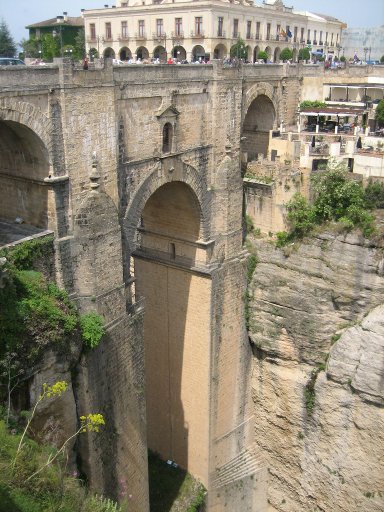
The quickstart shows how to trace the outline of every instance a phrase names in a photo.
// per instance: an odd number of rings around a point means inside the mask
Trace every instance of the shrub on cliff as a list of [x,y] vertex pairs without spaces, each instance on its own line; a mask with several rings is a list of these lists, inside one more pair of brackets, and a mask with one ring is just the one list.
[[330,161],[325,172],[317,174],[313,179],[313,186],[314,198],[311,205],[301,194],[295,194],[287,204],[287,218],[290,229],[289,233],[283,232],[277,234],[277,246],[283,246],[289,242],[309,234],[316,225],[321,225],[330,221],[340,222],[345,229],[360,228],[365,236],[369,236],[375,231],[374,218],[368,210],[379,207],[384,203],[384,186],[377,184],[371,184],[364,190],[362,184],[351,179],[344,164]]
[[[48,348],[65,355],[69,355],[75,344],[80,348],[81,341],[92,348],[98,344],[104,332],[102,317],[94,313],[80,318],[75,305],[69,298],[66,292],[47,280],[44,274],[52,275],[51,270],[44,260],[44,254],[48,255],[52,244],[52,239],[28,241],[18,245],[14,248],[0,251],[0,255],[8,259],[5,266],[6,278],[0,290],[0,402],[8,402],[8,410],[12,390],[16,392],[23,381],[27,381]],[[33,270],[37,265],[44,273]]]

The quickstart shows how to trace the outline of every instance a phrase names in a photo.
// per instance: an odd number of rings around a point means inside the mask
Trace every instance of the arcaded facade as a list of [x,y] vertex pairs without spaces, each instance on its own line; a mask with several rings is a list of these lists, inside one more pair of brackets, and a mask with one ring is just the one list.
[[324,15],[296,11],[291,7],[286,7],[281,0],[265,0],[261,5],[249,0],[118,0],[115,6],[83,11],[86,37],[86,49],[89,54],[124,60],[144,60],[156,58],[164,61],[171,57],[180,61],[185,60],[191,61],[221,59],[229,56],[231,47],[241,38],[246,44],[248,62],[256,62],[259,51],[265,51],[272,62],[279,62],[281,50],[287,47],[293,50],[293,60],[297,60],[299,49],[307,46],[313,50],[319,50],[326,54],[335,54],[339,51],[342,28],[346,26],[337,19]]

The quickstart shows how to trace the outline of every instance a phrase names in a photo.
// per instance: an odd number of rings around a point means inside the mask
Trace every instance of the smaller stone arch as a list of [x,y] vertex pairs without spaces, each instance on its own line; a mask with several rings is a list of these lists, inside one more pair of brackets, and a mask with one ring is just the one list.
[[276,114],[278,114],[278,99],[275,95],[273,86],[271,84],[264,82],[260,82],[253,85],[248,89],[244,95],[243,108],[243,113],[242,117],[244,121],[244,119],[246,114],[254,100],[260,95],[263,95],[270,99],[274,107]]
[[172,56],[179,61],[187,60],[186,59],[186,51],[184,47],[180,46],[175,46],[172,51]]
[[214,50],[214,59],[223,59],[227,56],[228,52],[227,47],[223,44],[221,43],[217,45]]
[[297,48],[294,48],[293,51],[293,56],[292,60],[293,62],[297,62],[298,60],[298,52]]
[[167,58],[167,53],[166,49],[162,46],[160,45],[155,48],[153,52],[153,58],[158,59],[163,62],[166,62]]
[[193,61],[197,61],[201,59],[205,60],[205,54],[206,56],[205,50],[201,45],[197,45],[193,47],[192,52],[192,59]]
[[115,51],[113,50],[114,49],[109,47],[105,49],[103,53],[104,58],[110,58],[114,59],[115,57]]
[[120,60],[124,61],[131,60],[132,58],[132,54],[131,50],[127,47],[123,47],[122,49],[121,47],[119,54]]
[[280,55],[281,51],[280,47],[276,47],[274,51],[274,59],[273,59],[275,63],[278,63],[280,59]]
[[244,138],[242,145],[242,149],[247,155],[247,161],[255,160],[260,155],[267,157],[269,153],[269,134],[276,124],[276,112],[273,101],[259,90],[256,98],[252,101],[247,110],[244,119],[242,127],[242,135]]
[[267,54],[269,62],[271,60],[272,52],[272,51],[271,47],[267,46],[265,49],[266,54]]
[[149,59],[149,52],[147,48],[142,46],[136,49],[136,59],[145,60],[145,59]]

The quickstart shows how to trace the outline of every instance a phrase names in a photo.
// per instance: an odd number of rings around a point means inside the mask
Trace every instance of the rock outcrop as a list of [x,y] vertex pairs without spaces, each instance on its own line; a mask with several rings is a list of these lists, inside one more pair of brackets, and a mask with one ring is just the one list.
[[269,467],[269,501],[280,512],[377,512],[384,509],[384,419],[383,404],[384,382],[384,295],[383,252],[355,235],[341,236],[326,232],[292,250],[288,257],[272,245],[262,240],[254,240],[259,260],[250,288],[250,338],[254,351],[252,388],[256,421],[255,440],[262,450]]

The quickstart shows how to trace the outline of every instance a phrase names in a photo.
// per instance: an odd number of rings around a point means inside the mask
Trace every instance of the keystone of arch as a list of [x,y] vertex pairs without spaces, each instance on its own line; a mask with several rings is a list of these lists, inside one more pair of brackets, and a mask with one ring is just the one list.
[[48,151],[50,163],[52,160],[51,150],[52,140],[51,136],[52,130],[51,123],[48,117],[42,113],[42,111],[31,104],[26,102],[18,101],[12,98],[4,98],[0,100],[0,120],[7,121],[12,121],[16,123],[24,125],[33,131],[41,140]]
[[[129,247],[131,252],[134,250],[136,230],[139,224],[141,214],[149,198],[162,186],[176,181],[163,173],[159,173],[159,166],[161,169],[161,164],[159,163],[154,166],[151,173],[142,183],[129,203],[124,216],[125,231]],[[209,225],[210,213],[210,200],[206,182],[195,168],[185,163],[180,162],[182,168],[181,172],[182,176],[177,181],[184,183],[190,187],[196,196],[200,207],[200,212],[201,234],[204,240],[208,240],[210,229]]]

